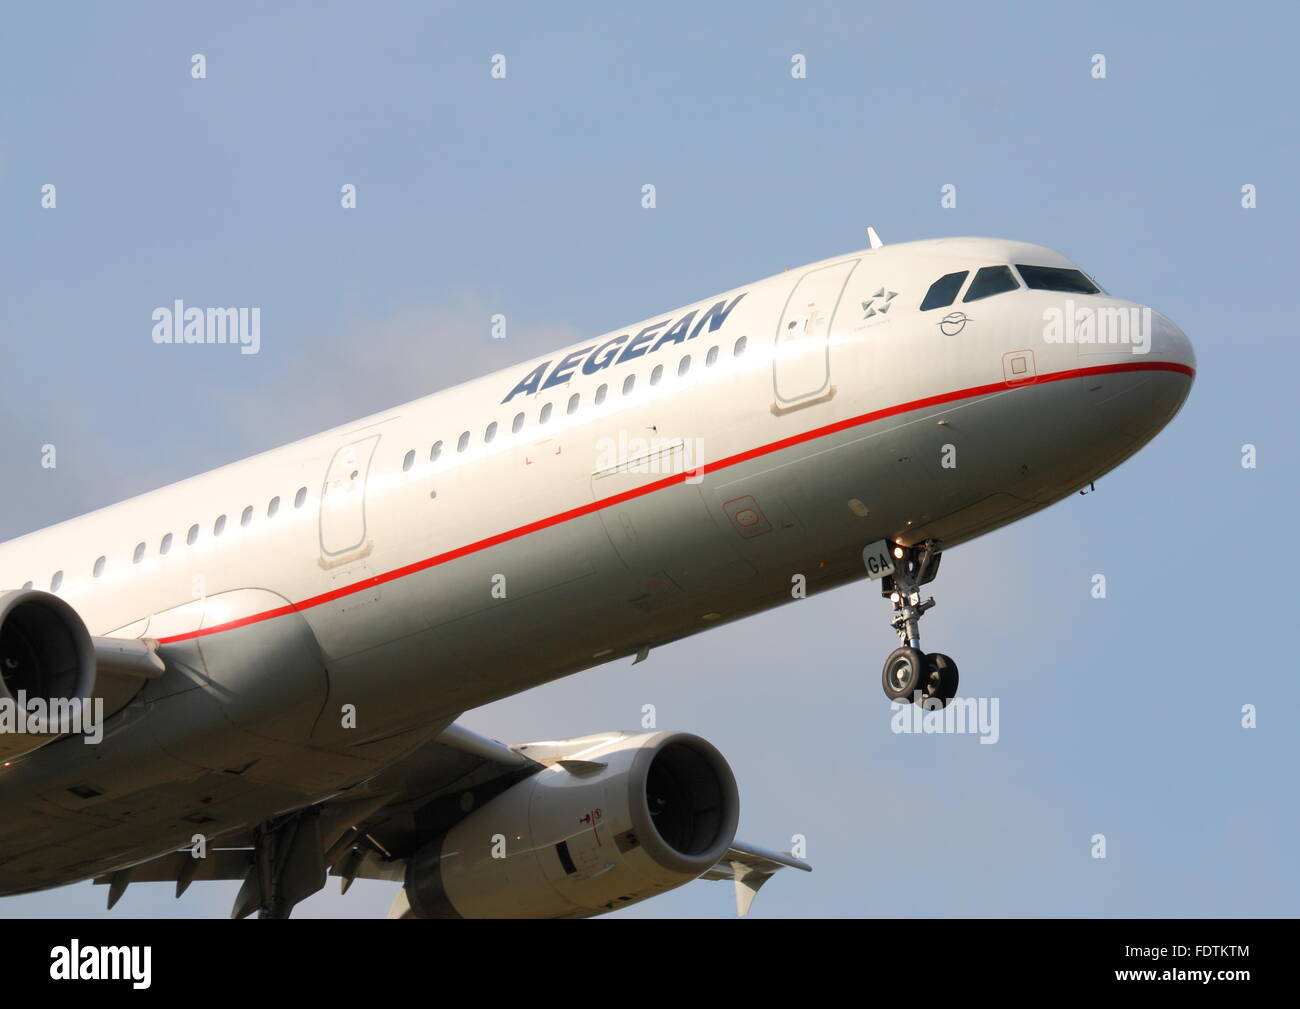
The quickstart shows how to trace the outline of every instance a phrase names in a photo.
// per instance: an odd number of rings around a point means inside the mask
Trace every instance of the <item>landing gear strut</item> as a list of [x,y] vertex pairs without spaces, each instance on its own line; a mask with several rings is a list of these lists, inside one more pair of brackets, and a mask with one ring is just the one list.
[[927,654],[921,651],[919,622],[924,613],[936,604],[933,598],[922,600],[919,588],[937,575],[941,554],[937,541],[929,540],[911,547],[896,545],[889,548],[895,571],[881,579],[882,595],[890,599],[893,606],[891,625],[899,637],[900,646],[887,657],[882,672],[882,687],[891,700],[905,703],[920,702],[928,707],[945,706],[956,696],[958,685],[958,669],[951,657],[940,653]]

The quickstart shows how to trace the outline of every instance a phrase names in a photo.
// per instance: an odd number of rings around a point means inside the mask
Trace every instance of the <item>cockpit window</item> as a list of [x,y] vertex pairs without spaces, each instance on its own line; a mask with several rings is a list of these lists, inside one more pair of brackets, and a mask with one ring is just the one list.
[[963,303],[975,301],[1008,291],[1018,289],[1019,285],[1008,265],[982,267],[976,273],[967,292],[963,298]]
[[1073,269],[1017,264],[1017,268],[1027,287],[1032,289],[1085,294],[1098,294],[1100,289],[1081,272]]
[[932,284],[920,306],[921,312],[950,305],[956,297],[970,271],[963,271],[943,276]]

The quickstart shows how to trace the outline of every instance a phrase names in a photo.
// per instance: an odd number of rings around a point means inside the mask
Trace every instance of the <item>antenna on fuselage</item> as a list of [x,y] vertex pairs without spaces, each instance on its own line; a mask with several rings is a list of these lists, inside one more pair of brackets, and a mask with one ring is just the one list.
[[873,227],[869,226],[867,229],[867,233],[871,250],[882,247],[884,243],[880,238]]

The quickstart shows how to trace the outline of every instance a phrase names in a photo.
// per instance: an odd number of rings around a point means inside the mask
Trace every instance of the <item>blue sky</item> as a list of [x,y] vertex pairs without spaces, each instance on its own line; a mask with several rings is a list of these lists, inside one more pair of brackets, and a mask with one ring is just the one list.
[[[964,692],[1000,699],[1001,740],[892,734],[879,666],[894,640],[874,587],[855,585],[656,651],[647,664],[606,666],[466,715],[466,725],[510,742],[637,725],[643,703],[656,704],[660,725],[702,733],[727,754],[742,788],[741,837],[774,848],[803,833],[815,873],[779,876],[757,899],[754,916],[1295,915],[1295,657],[1287,641],[1296,543],[1295,327],[1289,316],[1297,265],[1295,7],[1240,3],[1230,11],[1169,3],[1076,5],[606,4],[6,4],[0,15],[0,271],[0,345],[3,349],[0,538],[8,538],[777,271],[863,246],[867,224],[889,241],[963,234],[1021,238],[1063,250],[1115,294],[1155,306],[1189,333],[1201,368],[1189,402],[1169,430],[1086,495],[946,555],[925,643],[958,659]],[[174,301],[262,307],[262,353],[154,345],[149,313]],[[197,883],[179,903],[160,885],[133,886],[115,915],[225,915],[235,887]],[[105,891],[86,886],[0,901],[0,916],[100,915]],[[729,916],[733,897],[723,884],[695,883],[622,916]],[[361,884],[342,900],[329,888],[298,913],[366,916],[386,911],[392,887]],[[507,315],[509,339],[492,341],[487,318]],[[357,210],[339,208],[342,184],[358,186]],[[58,469],[39,467],[44,443],[58,446]],[[1090,858],[1092,834],[1107,835],[1108,858]],[[191,54],[207,57],[207,79],[190,77]],[[57,209],[40,208],[44,184],[57,185]],[[641,209],[643,184],[657,186],[657,209]],[[957,208],[940,208],[942,185],[957,186]],[[807,57],[807,79],[791,78],[791,55]],[[1106,574],[1108,598],[1091,598],[1093,574]],[[1241,728],[1242,705],[1257,706],[1258,728]],[[504,81],[488,74],[495,53],[508,58]],[[1245,443],[1257,446],[1258,468],[1240,466]],[[1244,184],[1257,186],[1257,208],[1240,206]],[[1094,53],[1106,56],[1106,79],[1091,76]]]

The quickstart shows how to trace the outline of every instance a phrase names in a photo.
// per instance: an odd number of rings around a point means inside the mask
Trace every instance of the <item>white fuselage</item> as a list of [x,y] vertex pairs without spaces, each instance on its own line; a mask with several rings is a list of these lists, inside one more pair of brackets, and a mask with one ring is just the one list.
[[[93,774],[86,748],[61,739],[0,771],[0,892],[69,881],[187,843],[208,775],[227,774],[250,751],[275,771],[243,775],[212,803],[217,830],[233,829],[353,784],[473,706],[787,601],[796,575],[814,592],[861,576],[861,547],[883,537],[906,543],[937,538],[945,548],[1045,507],[1114,467],[1164,426],[1186,397],[1195,364],[1185,336],[1159,314],[1153,317],[1145,354],[1132,345],[1064,342],[1045,335],[1045,314],[1058,307],[1141,308],[1103,295],[1019,288],[922,312],[921,299],[941,276],[1003,264],[1075,269],[1064,257],[1041,247],[988,239],[950,239],[880,247],[796,269],[0,545],[0,588],[50,589],[71,603],[95,635],[152,638],[194,661],[187,689],[146,691],[118,711]],[[320,658],[281,676],[272,665],[245,680],[216,669],[294,640],[313,640]],[[141,822],[139,794],[161,787],[175,806]],[[88,803],[65,793],[89,776],[102,796]],[[65,855],[32,855],[22,837],[39,835]],[[88,823],[116,837],[101,859]],[[161,754],[142,776],[139,752]],[[344,727],[343,706],[357,712],[357,728]]]

